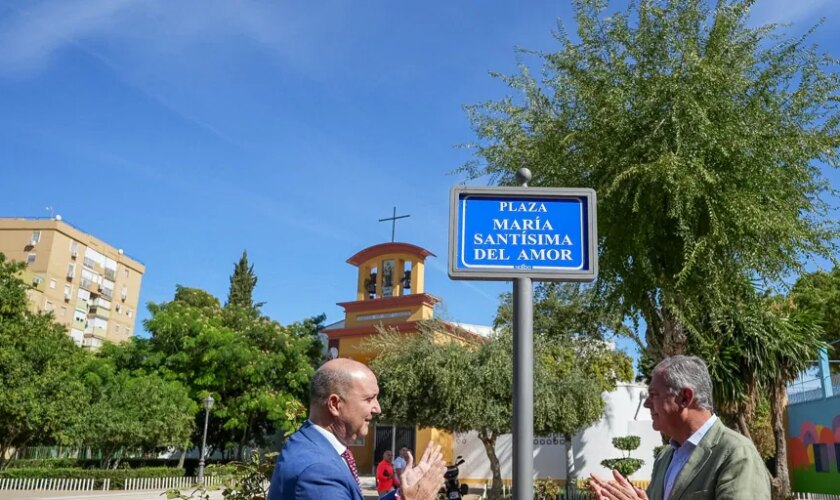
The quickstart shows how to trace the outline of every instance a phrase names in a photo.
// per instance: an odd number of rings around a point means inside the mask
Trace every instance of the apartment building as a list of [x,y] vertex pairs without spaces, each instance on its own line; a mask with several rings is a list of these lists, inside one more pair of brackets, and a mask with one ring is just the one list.
[[28,295],[33,309],[53,313],[56,321],[66,326],[69,334],[77,345],[96,350],[105,340],[117,343],[127,340],[134,334],[141,283],[145,267],[142,263],[125,255],[122,249],[117,249],[61,220],[60,216],[48,219],[0,218],[0,251],[10,260],[26,262],[23,278],[32,285]]

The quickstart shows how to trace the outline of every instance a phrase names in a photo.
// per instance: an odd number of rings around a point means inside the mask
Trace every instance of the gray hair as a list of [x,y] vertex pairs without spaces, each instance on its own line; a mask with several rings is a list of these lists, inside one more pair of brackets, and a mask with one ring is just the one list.
[[352,386],[352,374],[345,370],[336,369],[326,366],[322,366],[315,373],[310,383],[310,404],[325,405],[332,394],[337,394],[343,398]]
[[687,388],[692,389],[696,403],[702,408],[714,412],[712,384],[707,365],[701,358],[694,356],[675,355],[664,359],[656,365],[652,373],[661,373],[667,386],[674,392]]

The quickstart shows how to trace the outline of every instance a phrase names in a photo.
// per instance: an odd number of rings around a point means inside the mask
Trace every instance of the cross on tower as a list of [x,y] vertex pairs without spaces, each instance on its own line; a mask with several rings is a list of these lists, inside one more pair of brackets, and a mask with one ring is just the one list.
[[379,222],[392,221],[392,242],[396,241],[395,240],[395,224],[397,219],[400,219],[410,217],[410,215],[406,215],[396,216],[396,207],[393,207],[393,213],[392,217],[379,219]]

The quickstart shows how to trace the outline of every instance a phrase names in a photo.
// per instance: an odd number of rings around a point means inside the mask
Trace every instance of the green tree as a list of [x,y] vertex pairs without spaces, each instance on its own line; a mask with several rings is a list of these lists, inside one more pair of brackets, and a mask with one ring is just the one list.
[[755,420],[756,410],[762,403],[762,394],[768,394],[770,423],[773,437],[773,445],[765,444],[764,448],[774,450],[776,468],[773,482],[776,498],[787,498],[791,493],[787,465],[787,452],[784,423],[784,410],[787,403],[787,386],[799,373],[808,368],[825,343],[821,341],[823,331],[813,318],[795,308],[790,299],[751,291],[740,298],[733,297],[732,308],[729,313],[709,322],[702,344],[693,348],[707,359],[714,386],[716,405],[724,415],[735,421],[740,432],[752,438],[759,446],[764,438],[753,439],[751,425]]
[[[437,321],[420,322],[418,335],[407,335],[385,331],[368,341],[372,351],[381,353],[370,363],[379,379],[384,418],[399,423],[444,429],[450,432],[477,431],[491,465],[493,476],[491,498],[500,498],[502,485],[499,459],[495,453],[495,442],[500,435],[511,432],[512,404],[512,336],[502,332],[477,345],[442,340],[439,333],[446,328]],[[568,347],[547,342],[541,336],[535,340],[535,434],[540,435],[573,433],[601,417],[603,411],[602,388],[597,379]]]
[[803,256],[814,252],[829,256],[835,249],[836,226],[825,219],[827,186],[817,162],[837,165],[840,141],[836,95],[840,84],[835,59],[820,54],[803,39],[782,39],[774,26],[751,28],[747,23],[751,1],[671,0],[633,1],[625,12],[606,13],[607,0],[575,0],[577,38],[560,29],[558,51],[538,55],[543,66],[538,81],[524,64],[520,74],[502,78],[518,96],[468,108],[477,135],[476,158],[463,167],[473,177],[488,175],[501,184],[514,184],[513,175],[523,165],[533,169],[532,186],[574,186],[594,188],[598,194],[599,294],[628,317],[645,320],[645,339],[637,338],[649,361],[686,351],[688,339],[712,308],[725,309],[729,294],[746,278],[773,283],[800,269]]
[[778,498],[787,498],[792,495],[788,467],[787,447],[784,417],[787,400],[787,386],[803,371],[809,367],[817,356],[820,349],[825,348],[826,344],[822,342],[823,330],[812,318],[795,310],[786,299],[776,299],[770,309],[770,320],[768,324],[772,345],[767,369],[763,373],[763,381],[770,395],[771,424],[775,441],[775,455],[776,471],[774,483]]
[[[631,336],[633,331],[622,322],[622,314],[613,307],[601,301],[593,287],[575,283],[540,283],[535,287],[533,303],[533,332],[547,347],[544,363],[551,368],[545,371],[544,376],[560,379],[541,385],[548,392],[546,396],[551,402],[542,414],[557,421],[553,425],[563,434],[566,451],[566,464],[567,490],[571,488],[575,477],[574,464],[573,437],[580,430],[600,418],[603,407],[599,404],[588,404],[603,392],[613,390],[617,381],[630,381],[633,376],[631,361],[625,353],[613,349],[604,339],[614,336],[618,332]],[[506,292],[503,296],[494,323],[496,329],[512,334],[512,295]],[[555,384],[572,385],[571,389],[562,393],[550,389]],[[563,415],[550,416],[550,408],[563,408],[569,410]],[[576,377],[585,380],[595,380],[595,384],[572,380]],[[550,400],[559,397],[559,402]]]
[[42,443],[50,442],[69,443],[72,437],[67,432],[77,420],[79,407],[85,400],[84,388],[79,377],[79,369],[87,354],[74,345],[63,326],[54,322],[50,314],[34,313],[29,310],[26,294],[27,286],[18,275],[24,269],[22,264],[7,261],[4,255],[0,252],[0,382],[0,470],[5,466],[7,451],[35,442]]
[[77,443],[102,451],[101,467],[118,467],[120,458],[118,451],[125,449],[153,450],[171,446],[183,447],[193,433],[198,405],[190,399],[186,388],[178,382],[166,381],[156,374],[130,373],[126,370],[117,371],[113,362],[104,356],[92,360],[86,368],[83,378],[90,397],[90,403],[74,431]]
[[[829,352],[831,359],[840,359],[840,267],[835,267],[830,271],[818,271],[801,275],[792,288],[790,295],[797,308],[812,317],[824,329],[824,340],[832,344]],[[832,365],[833,370],[840,369]]]
[[[268,318],[253,315],[249,310],[240,307],[222,308],[217,299],[205,291],[178,286],[173,301],[148,305],[152,316],[144,325],[151,334],[149,342],[140,341],[116,355],[122,368],[155,371],[168,380],[178,381],[187,386],[192,401],[200,401],[209,393],[218,401],[211,411],[208,438],[211,448],[232,449],[241,457],[247,444],[262,445],[275,431],[289,432],[300,424],[305,414],[304,401],[316,358],[320,355],[320,347],[312,347],[317,340],[313,331],[320,328],[321,317],[284,327]],[[199,412],[196,430],[203,430],[203,414]],[[196,432],[193,442],[198,442],[199,436]]]
[[252,311],[257,314],[263,303],[255,303],[253,300],[253,292],[256,286],[258,279],[255,273],[253,264],[249,264],[247,256],[247,251],[243,249],[243,253],[239,261],[235,264],[233,273],[230,277],[230,284],[226,307],[237,307]]

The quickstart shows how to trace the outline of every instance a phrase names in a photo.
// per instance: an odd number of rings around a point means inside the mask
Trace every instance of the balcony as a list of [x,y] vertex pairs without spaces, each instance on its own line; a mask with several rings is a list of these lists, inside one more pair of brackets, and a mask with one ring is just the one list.
[[110,319],[110,310],[103,307],[92,304],[89,309],[90,313],[97,317],[105,319]]
[[83,260],[83,265],[88,268],[95,271],[97,263],[94,260],[87,257],[86,256]]
[[102,296],[104,296],[110,299],[113,297],[113,293],[114,293],[113,289],[108,288],[100,286],[98,289]]
[[116,270],[105,268],[103,273],[106,278],[112,281],[116,281]]
[[82,278],[81,280],[80,287],[94,294],[100,295],[99,284],[87,279]]

